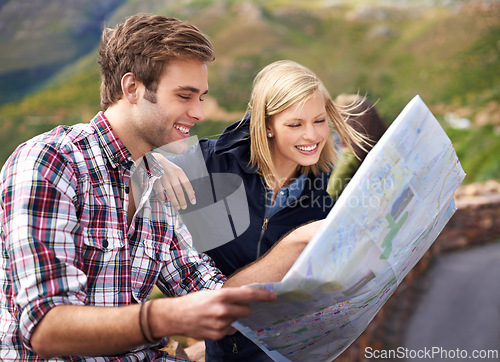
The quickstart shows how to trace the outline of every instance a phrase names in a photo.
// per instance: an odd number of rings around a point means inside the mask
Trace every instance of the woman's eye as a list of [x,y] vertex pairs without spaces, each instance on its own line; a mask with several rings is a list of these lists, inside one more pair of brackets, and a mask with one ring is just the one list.
[[325,122],[325,120],[324,119],[320,119],[322,120],[318,120],[314,122],[320,124]]
[[300,124],[291,124],[287,125],[288,127],[295,128],[300,126]]

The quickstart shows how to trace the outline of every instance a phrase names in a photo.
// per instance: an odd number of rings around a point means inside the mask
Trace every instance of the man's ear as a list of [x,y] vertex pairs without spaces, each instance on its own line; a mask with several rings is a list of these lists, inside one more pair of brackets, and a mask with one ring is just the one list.
[[140,83],[133,73],[128,72],[122,77],[121,81],[121,85],[124,98],[126,100],[130,103],[133,104],[137,103],[139,96],[139,89]]

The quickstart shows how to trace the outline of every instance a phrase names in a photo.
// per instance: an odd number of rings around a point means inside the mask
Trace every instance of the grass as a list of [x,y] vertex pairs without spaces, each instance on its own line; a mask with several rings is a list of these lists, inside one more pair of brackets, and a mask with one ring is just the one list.
[[[469,10],[458,13],[446,8],[425,8],[406,13],[400,9],[385,9],[387,17],[351,20],[347,15],[352,9],[352,2],[342,2],[343,6],[321,7],[321,2],[314,1],[308,2],[295,1],[285,10],[281,9],[282,0],[258,1],[260,14],[253,19],[242,13],[241,2],[234,0],[219,3],[206,0],[191,0],[189,8],[176,2],[152,4],[151,12],[161,8],[164,13],[192,21],[211,37],[215,46],[217,58],[209,67],[210,93],[226,111],[241,111],[246,109],[253,78],[257,71],[272,61],[285,58],[295,60],[309,67],[318,74],[333,97],[341,93],[360,93],[377,102],[378,112],[389,124],[415,94],[419,94],[429,106],[440,104],[448,105],[447,109],[468,107],[471,120],[489,101],[500,99],[500,62],[498,48],[500,36],[500,18],[497,11],[484,12]],[[87,121],[100,109],[98,91],[100,82],[96,63],[97,55],[95,49],[91,54],[64,69],[41,89],[17,102],[0,106],[0,127],[4,131],[0,138],[0,162],[4,162],[15,146],[40,131],[50,129],[56,124],[70,124]],[[480,129],[468,131],[449,130],[460,157],[468,173],[467,180],[479,180],[491,177],[499,178],[500,173],[491,154],[498,152],[498,142],[493,130]],[[220,133],[227,124],[210,120],[197,125],[195,131],[199,137],[213,137]],[[111,23],[131,12],[143,11],[141,2],[128,0],[115,14]],[[378,35],[378,29],[386,29],[386,34]],[[5,89],[15,92],[11,87]]]
[[465,184],[475,182],[484,181],[490,179],[500,179],[500,164],[498,155],[500,154],[500,132],[491,125],[477,127],[469,130],[448,128],[446,131],[454,146],[463,168],[467,175],[464,181]]

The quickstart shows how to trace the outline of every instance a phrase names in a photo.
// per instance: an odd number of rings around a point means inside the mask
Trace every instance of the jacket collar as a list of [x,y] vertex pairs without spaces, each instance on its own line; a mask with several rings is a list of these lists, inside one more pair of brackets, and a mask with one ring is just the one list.
[[216,141],[215,146],[215,154],[230,154],[234,155],[241,168],[247,173],[255,173],[257,168],[249,166],[250,160],[250,113],[247,113],[241,120],[234,123],[227,127]]

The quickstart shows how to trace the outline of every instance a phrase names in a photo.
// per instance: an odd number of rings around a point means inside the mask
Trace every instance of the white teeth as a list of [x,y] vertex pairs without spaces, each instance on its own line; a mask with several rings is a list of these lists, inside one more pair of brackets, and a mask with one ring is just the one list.
[[303,147],[305,146],[297,146],[295,147],[302,151],[311,151],[317,148],[318,144],[316,144],[312,146]]
[[188,134],[189,132],[189,128],[187,128],[182,126],[176,125],[174,125],[174,129],[175,128],[181,132],[185,134]]

